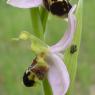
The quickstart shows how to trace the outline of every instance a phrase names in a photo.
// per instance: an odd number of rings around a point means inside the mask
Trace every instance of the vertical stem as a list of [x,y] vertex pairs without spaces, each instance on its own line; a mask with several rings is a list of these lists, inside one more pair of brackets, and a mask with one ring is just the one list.
[[32,25],[34,35],[41,39],[43,39],[44,35],[43,37],[43,30],[42,23],[40,17],[39,8],[32,8],[31,10],[30,8],[31,13]]
[[40,12],[41,16],[41,19],[43,27],[43,29],[44,31],[42,32],[45,32],[46,24],[48,17],[48,11],[46,11],[46,9],[42,7],[41,8],[41,14]]
[[53,95],[52,92],[52,90],[49,84],[47,79],[46,79],[43,81],[43,85],[44,95]]

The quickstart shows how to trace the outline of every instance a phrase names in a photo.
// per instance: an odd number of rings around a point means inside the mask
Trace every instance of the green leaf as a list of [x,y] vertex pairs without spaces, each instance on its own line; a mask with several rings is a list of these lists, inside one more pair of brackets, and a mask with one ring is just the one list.
[[81,4],[83,4],[83,0],[79,0],[78,3],[77,9],[75,14],[77,18],[77,28],[75,34],[74,39],[72,43],[72,44],[77,45],[77,50],[74,54],[70,54],[70,48],[68,48],[66,52],[64,57],[66,57],[64,59],[67,67],[70,75],[70,79],[71,81],[69,89],[66,95],[72,95],[72,91],[74,83],[76,73],[77,67],[77,60],[79,51],[81,38],[82,26],[82,9],[83,5]]

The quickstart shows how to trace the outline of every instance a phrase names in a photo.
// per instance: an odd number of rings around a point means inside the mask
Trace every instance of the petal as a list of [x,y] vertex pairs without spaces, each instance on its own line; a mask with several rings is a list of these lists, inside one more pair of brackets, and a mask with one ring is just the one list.
[[61,40],[56,44],[52,46],[50,47],[52,48],[50,48],[52,52],[63,52],[71,43],[73,39],[74,33],[76,29],[76,18],[74,14],[76,7],[76,5],[74,5],[70,11],[68,15],[68,29],[65,33]]
[[59,56],[55,54],[52,54],[48,55],[48,56],[46,60],[49,66],[48,76],[48,80],[51,86],[53,93],[53,95],[65,95],[68,89],[70,82],[69,74],[68,73],[67,69],[65,65]]
[[8,0],[7,3],[15,7],[22,8],[28,8],[37,7],[42,4],[42,0]]

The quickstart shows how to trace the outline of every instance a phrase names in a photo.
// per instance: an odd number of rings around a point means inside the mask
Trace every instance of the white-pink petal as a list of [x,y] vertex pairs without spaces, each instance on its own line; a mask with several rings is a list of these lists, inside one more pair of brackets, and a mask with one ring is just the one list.
[[7,3],[15,7],[22,8],[28,8],[37,7],[42,4],[42,0],[8,0]]
[[51,45],[51,49],[50,47],[51,51],[56,53],[59,52],[64,52],[64,51],[71,43],[73,39],[74,34],[76,29],[76,18],[74,14],[76,7],[76,5],[74,5],[70,11],[68,15],[68,29],[65,33],[61,40],[56,44],[52,46]]
[[58,55],[54,54],[50,54],[50,56],[49,54],[46,60],[49,66],[48,76],[48,80],[51,86],[53,93],[53,95],[65,95],[68,89],[70,82],[70,80],[68,72],[66,67],[62,60]]

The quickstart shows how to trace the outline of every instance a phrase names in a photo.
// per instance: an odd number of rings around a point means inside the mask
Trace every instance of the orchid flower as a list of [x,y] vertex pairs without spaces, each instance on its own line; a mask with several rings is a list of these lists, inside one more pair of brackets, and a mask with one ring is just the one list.
[[[68,15],[68,28],[66,32],[65,33],[65,34],[59,42],[52,46],[48,46],[45,42],[39,39],[28,32],[22,32],[19,37],[19,39],[26,40],[30,40],[31,42],[31,47],[32,51],[34,51],[37,57],[39,57],[39,59],[41,59],[43,63],[48,65],[49,68],[47,72],[47,78],[49,82],[52,89],[53,95],[65,95],[69,87],[70,83],[70,79],[68,71],[65,64],[64,65],[64,61],[59,55],[59,54],[63,54],[64,56],[64,53],[63,52],[69,47],[72,42],[75,30],[76,30],[76,19],[74,14],[76,7],[76,5],[74,5],[71,9]],[[18,3],[20,2],[24,2],[27,0],[22,0],[18,1]],[[10,3],[11,1],[11,3],[15,1],[16,3],[16,0],[9,0]],[[43,54],[43,56],[41,56],[39,55]],[[27,2],[28,4],[28,1]]]

